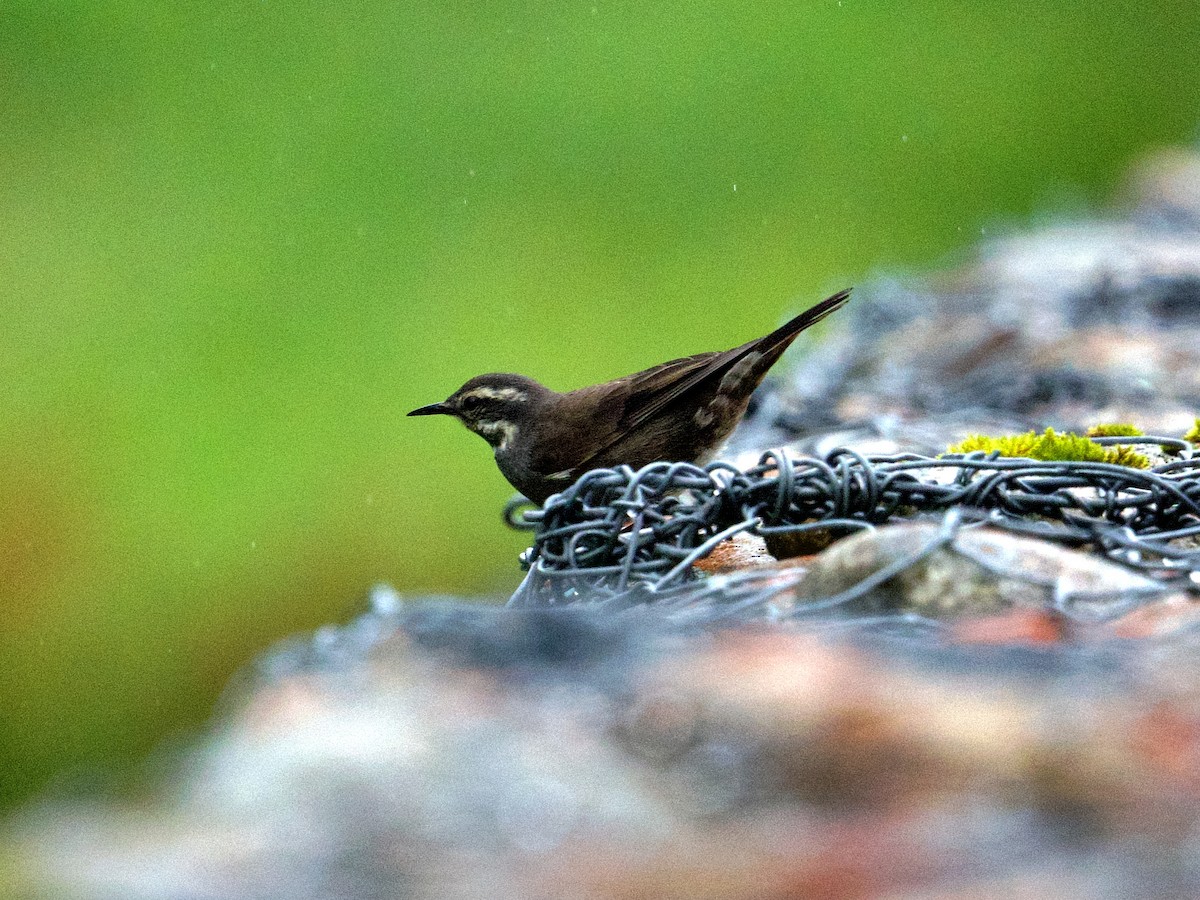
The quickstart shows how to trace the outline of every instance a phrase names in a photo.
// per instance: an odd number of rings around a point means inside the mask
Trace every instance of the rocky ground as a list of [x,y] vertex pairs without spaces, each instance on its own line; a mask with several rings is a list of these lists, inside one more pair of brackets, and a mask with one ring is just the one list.
[[[48,801],[17,816],[0,839],[0,874],[17,897],[185,900],[344,898],[1111,898],[1200,896],[1200,590],[1191,535],[1156,550],[1045,540],[1043,535],[986,520],[898,511],[871,531],[809,533],[799,544],[742,531],[658,593],[558,596],[507,609],[445,601],[405,601],[380,588],[362,618],[276,650],[231,695],[209,734],[179,756],[139,804]],[[838,446],[869,454],[938,454],[970,434],[1082,429],[1098,422],[1134,422],[1152,434],[1180,438],[1200,415],[1200,158],[1181,152],[1151,158],[1131,176],[1125,207],[1106,218],[1062,224],[985,244],[974,261],[924,280],[862,286],[831,339],[806,355],[789,379],[764,392],[732,446],[739,464],[752,467],[768,446],[822,457]],[[1149,449],[1183,493],[1170,514],[1193,525],[1187,448]]]

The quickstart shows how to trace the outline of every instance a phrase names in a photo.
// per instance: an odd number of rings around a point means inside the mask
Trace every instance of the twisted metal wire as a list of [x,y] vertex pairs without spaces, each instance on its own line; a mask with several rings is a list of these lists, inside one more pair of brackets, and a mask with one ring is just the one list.
[[[742,531],[768,536],[811,531],[848,532],[955,511],[943,535],[965,525],[984,523],[1073,547],[1087,548],[1163,582],[1200,590],[1200,456],[1176,438],[1104,438],[1103,443],[1154,443],[1179,457],[1153,469],[1141,470],[1107,463],[1067,461],[1045,462],[980,453],[932,458],[913,454],[868,457],[843,447],[823,457],[793,457],[779,449],[764,453],[755,467],[743,472],[722,461],[704,467],[683,463],[655,463],[636,472],[627,466],[590,471],[566,490],[519,517],[516,501],[506,508],[505,519],[515,527],[534,530],[534,542],[524,559],[530,573],[509,604],[540,605],[587,599],[595,602],[632,603],[651,598],[664,609],[672,596],[698,596],[681,589],[694,577],[693,564],[726,539]],[[708,579],[728,603],[749,602],[763,590],[781,591],[779,572]],[[738,599],[742,587],[751,593]]]

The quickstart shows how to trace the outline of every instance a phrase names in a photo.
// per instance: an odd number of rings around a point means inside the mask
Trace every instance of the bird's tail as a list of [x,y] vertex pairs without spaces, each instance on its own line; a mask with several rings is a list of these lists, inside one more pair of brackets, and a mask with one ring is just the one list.
[[800,333],[816,324],[839,309],[848,302],[852,289],[848,288],[840,291],[806,310],[769,334],[746,345],[744,349],[752,349],[776,360]]

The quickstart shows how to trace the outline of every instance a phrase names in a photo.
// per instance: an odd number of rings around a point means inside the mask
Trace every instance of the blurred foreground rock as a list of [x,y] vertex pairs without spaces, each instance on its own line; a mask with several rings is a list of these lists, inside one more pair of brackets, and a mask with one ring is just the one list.
[[[1200,584],[1181,588],[1034,536],[916,521],[829,542],[820,533],[795,560],[773,560],[762,541],[742,533],[703,562],[705,591],[615,608],[584,596],[562,608],[508,609],[435,600],[404,603],[382,590],[362,618],[277,649],[229,693],[224,714],[135,802],[48,801],[17,816],[0,841],[0,888],[15,897],[144,900],[464,898],[1200,897]],[[1061,226],[986,245],[978,262],[924,284],[879,284],[860,292],[841,337],[809,354],[788,384],[765,394],[733,444],[753,462],[764,446],[935,454],[968,434],[1127,421],[1177,437],[1200,411],[1200,162],[1178,153],[1146,162],[1131,179],[1132,210],[1122,218]]]
[[649,607],[613,615],[580,608],[527,611],[432,603],[371,616],[316,649],[283,650],[272,662],[281,672],[256,684],[188,757],[160,797],[145,807],[110,809],[48,807],[25,814],[8,846],[11,857],[46,897],[199,898],[869,897],[944,896],[1194,896],[1200,887],[1200,687],[1195,630],[1137,647],[1111,637],[991,646],[903,620],[848,629],[782,628],[681,630],[666,626]]

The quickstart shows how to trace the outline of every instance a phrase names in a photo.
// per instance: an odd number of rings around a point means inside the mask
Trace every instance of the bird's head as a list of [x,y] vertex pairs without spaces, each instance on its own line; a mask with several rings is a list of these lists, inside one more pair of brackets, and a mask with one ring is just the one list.
[[482,375],[472,378],[445,400],[413,410],[406,415],[410,416],[443,414],[457,417],[469,429],[482,437],[497,450],[507,449],[541,404],[552,392],[532,379],[515,374],[495,373]]

